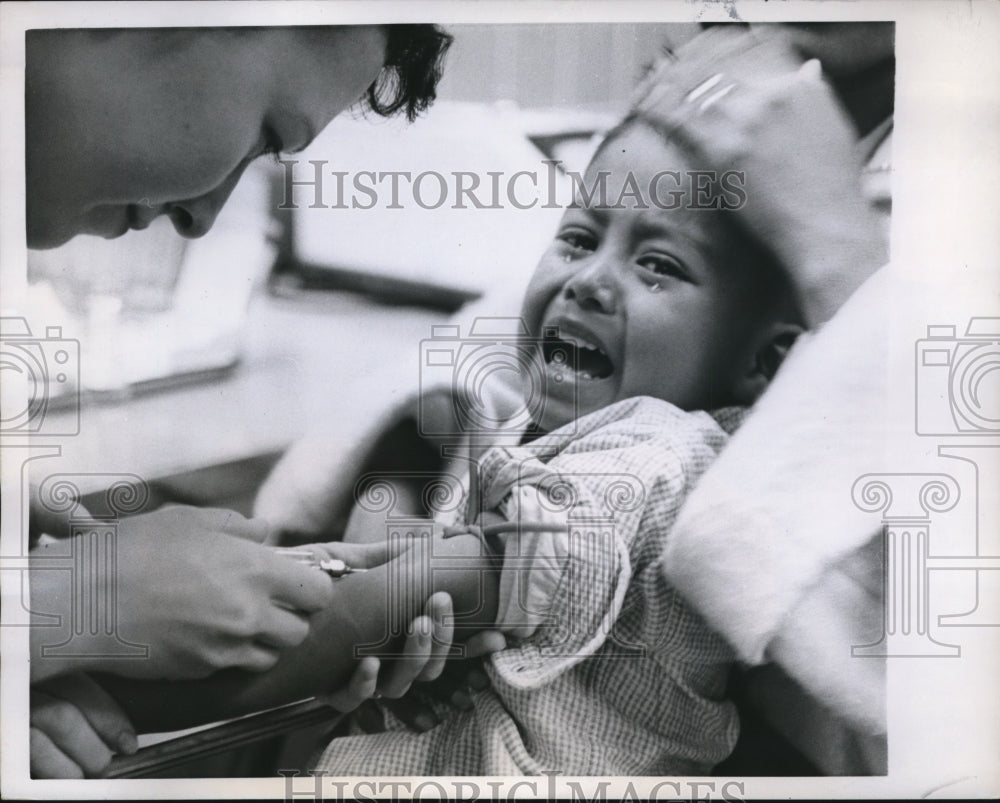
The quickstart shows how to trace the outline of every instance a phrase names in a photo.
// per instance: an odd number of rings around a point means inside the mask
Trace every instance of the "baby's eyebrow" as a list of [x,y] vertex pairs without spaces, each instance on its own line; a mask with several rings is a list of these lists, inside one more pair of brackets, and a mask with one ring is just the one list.
[[662,210],[638,210],[639,219],[633,226],[632,230],[635,241],[648,238],[663,237],[670,239],[683,239],[699,250],[706,250],[710,247],[710,243],[704,236],[700,226],[679,225],[675,222],[676,216],[668,218],[666,212]]
[[598,204],[586,205],[580,202],[580,199],[575,197],[573,201],[564,210],[567,215],[575,214],[585,216],[601,226],[607,226],[610,219],[610,210],[606,207]]

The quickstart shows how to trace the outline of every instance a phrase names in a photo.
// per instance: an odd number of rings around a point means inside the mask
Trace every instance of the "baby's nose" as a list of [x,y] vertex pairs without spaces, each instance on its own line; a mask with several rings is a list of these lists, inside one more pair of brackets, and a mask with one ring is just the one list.
[[582,309],[609,314],[615,311],[617,293],[613,280],[597,262],[576,272],[567,282],[564,288],[564,297],[569,300],[574,300]]

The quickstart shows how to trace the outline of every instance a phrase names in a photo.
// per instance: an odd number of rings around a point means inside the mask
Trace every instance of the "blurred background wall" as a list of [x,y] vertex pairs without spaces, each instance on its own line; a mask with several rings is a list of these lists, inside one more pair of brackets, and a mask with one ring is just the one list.
[[655,24],[631,23],[627,24],[459,25],[447,26],[455,38],[439,93],[441,99],[481,101],[512,100],[524,108],[573,106],[579,109],[617,114],[623,111],[632,89],[646,67],[664,47],[676,47],[696,34],[699,26],[692,23]]

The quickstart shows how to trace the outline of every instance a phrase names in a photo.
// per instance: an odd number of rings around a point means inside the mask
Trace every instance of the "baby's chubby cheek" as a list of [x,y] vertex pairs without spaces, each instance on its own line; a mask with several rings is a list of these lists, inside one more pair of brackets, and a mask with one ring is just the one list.
[[530,336],[535,337],[541,336],[541,327],[547,316],[547,312],[550,306],[558,297],[570,272],[563,270],[558,271],[546,269],[540,264],[529,283],[521,308],[521,317]]

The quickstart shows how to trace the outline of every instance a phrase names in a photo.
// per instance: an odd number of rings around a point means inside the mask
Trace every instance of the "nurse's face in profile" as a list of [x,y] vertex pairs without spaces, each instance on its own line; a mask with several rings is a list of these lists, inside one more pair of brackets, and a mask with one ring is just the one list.
[[248,164],[263,153],[300,151],[338,114],[359,99],[375,79],[384,63],[386,37],[379,27],[334,28],[213,29],[29,32],[27,40],[26,75],[26,143],[27,235],[29,248],[57,247],[81,232],[112,238],[147,226],[158,215],[168,215],[180,235],[196,238],[207,232]]

